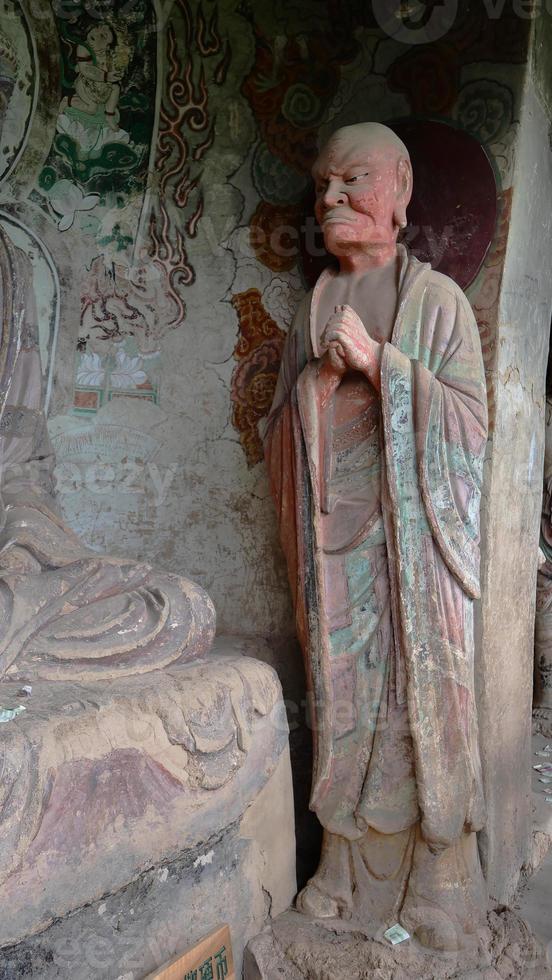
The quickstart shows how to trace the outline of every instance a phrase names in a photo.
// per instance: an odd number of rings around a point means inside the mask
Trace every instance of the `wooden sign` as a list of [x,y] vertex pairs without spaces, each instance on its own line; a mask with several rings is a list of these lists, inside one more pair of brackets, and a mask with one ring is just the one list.
[[233,959],[229,927],[225,925],[215,930],[205,937],[191,949],[184,953],[176,956],[170,961],[146,978],[146,980],[236,980]]

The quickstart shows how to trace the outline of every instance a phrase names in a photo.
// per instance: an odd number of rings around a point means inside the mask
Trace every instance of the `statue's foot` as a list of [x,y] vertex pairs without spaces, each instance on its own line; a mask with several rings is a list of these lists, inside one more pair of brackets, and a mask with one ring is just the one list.
[[310,881],[302,891],[297,896],[295,905],[298,911],[312,918],[338,918],[340,909],[337,902],[320,890],[314,882]]

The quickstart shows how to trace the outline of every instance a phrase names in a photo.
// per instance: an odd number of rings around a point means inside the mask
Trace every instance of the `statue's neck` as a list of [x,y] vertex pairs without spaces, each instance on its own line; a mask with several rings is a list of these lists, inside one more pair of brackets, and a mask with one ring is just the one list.
[[395,239],[391,242],[375,246],[368,250],[354,250],[338,256],[340,269],[340,273],[357,275],[387,266],[395,260],[397,256],[397,245]]
[[371,266],[356,273],[348,270],[340,270],[337,275],[327,278],[323,290],[317,295],[316,322],[317,335],[320,339],[329,319],[338,305],[349,305],[358,313],[369,335],[379,342],[390,340],[392,335],[398,299],[398,287],[400,271],[399,255],[383,266]]

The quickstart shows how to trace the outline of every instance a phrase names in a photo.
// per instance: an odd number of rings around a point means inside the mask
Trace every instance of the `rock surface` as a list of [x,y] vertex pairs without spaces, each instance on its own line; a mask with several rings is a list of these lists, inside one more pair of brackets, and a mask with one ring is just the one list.
[[[29,949],[48,948],[57,963],[61,946],[72,937],[81,945],[94,904],[110,903],[111,931],[141,922],[135,933],[138,962],[147,964],[137,978],[230,917],[235,923],[237,949],[261,928],[270,909],[276,914],[288,906],[295,891],[293,804],[286,721],[276,672],[251,657],[251,644],[234,639],[218,641],[214,652],[200,661],[130,678],[88,684],[36,682],[25,702],[26,711],[0,728],[2,774],[0,812],[0,976],[81,976],[75,967],[64,973],[35,970],[32,952],[30,972],[9,973],[8,965]],[[6,708],[18,703],[17,685],[0,683],[0,704]],[[120,948],[107,973],[90,971],[82,976],[115,978],[112,964],[123,957]],[[145,955],[151,943],[160,942],[160,956]],[[108,921],[94,913],[95,926]],[[36,943],[28,938],[42,932]]]
[[552,737],[552,708],[538,707],[533,709],[532,717],[533,723],[533,735],[541,735],[548,739]]
[[488,913],[486,926],[474,942],[474,947],[459,954],[432,953],[411,940],[393,947],[381,936],[370,938],[354,927],[335,920],[314,922],[291,910],[265,927],[264,931],[248,944],[244,959],[244,980],[333,980],[344,976],[361,980],[461,980],[545,980],[552,977],[552,968],[547,965],[544,951],[523,920],[509,909],[499,908]]
[[[277,913],[287,906],[294,891],[293,834],[292,814],[287,793],[290,775],[288,754],[284,751],[277,768],[243,819],[203,842],[200,846],[183,851],[176,859],[145,871],[116,893],[107,895],[55,922],[43,932],[0,950],[0,980],[19,980],[23,977],[35,980],[140,980],[177,953],[184,950],[222,923],[229,923],[237,972],[241,976],[242,951],[247,940],[262,927],[271,908]],[[286,834],[283,848],[277,840],[276,827]]]

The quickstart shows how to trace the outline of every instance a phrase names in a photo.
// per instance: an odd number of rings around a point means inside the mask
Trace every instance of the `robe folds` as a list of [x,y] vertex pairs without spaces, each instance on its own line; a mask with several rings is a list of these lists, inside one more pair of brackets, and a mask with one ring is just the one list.
[[[479,596],[479,515],[483,462],[487,433],[486,383],[477,326],[467,299],[453,281],[431,269],[398,246],[400,258],[399,292],[392,338],[384,346],[381,364],[381,504],[388,564],[393,641],[391,655],[393,698],[406,708],[412,747],[421,835],[436,852],[457,841],[464,831],[479,830],[485,823],[474,689],[473,601]],[[316,314],[321,291],[332,284],[333,270],[327,269],[301,304],[287,338],[273,405],[264,430],[265,454],[294,601],[297,630],[305,658],[314,736],[314,764],[311,806],[328,828],[326,801],[335,795],[338,699],[346,686],[339,657],[332,656],[330,637],[334,587],[346,594],[347,586],[328,574],[329,556],[323,546],[321,528],[327,510],[328,408],[321,397],[317,378],[322,351]],[[346,820],[341,827],[333,814],[330,830],[352,840],[362,835],[361,821],[355,830]]]

